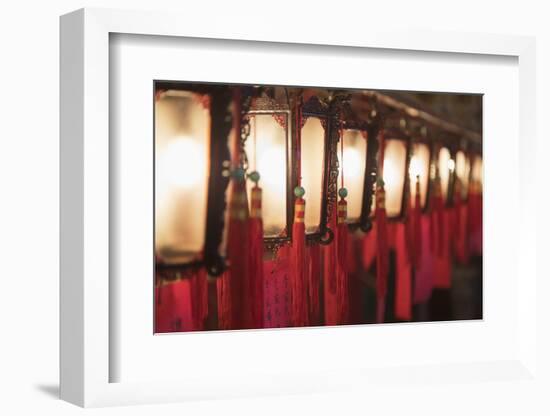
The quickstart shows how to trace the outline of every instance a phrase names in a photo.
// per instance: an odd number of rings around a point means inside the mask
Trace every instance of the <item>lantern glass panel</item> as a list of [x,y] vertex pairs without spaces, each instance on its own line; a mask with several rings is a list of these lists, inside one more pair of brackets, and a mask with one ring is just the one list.
[[[264,237],[278,237],[286,235],[287,174],[287,129],[277,122],[276,117],[282,117],[286,120],[284,124],[288,125],[287,113],[273,114],[250,114],[251,135],[246,142],[245,149],[249,162],[249,171],[258,171],[260,175],[260,185],[262,189],[262,210],[264,233]],[[251,181],[247,182],[249,196],[253,185]]]
[[321,205],[323,193],[323,177],[322,173],[324,168],[325,131],[319,118],[313,117],[308,117],[302,129],[301,136],[301,147],[300,151],[301,159],[301,184],[306,191],[305,198],[306,202],[305,211],[305,221],[306,232],[310,233],[318,231],[321,220]]
[[420,199],[421,207],[425,207],[427,195],[429,180],[430,150],[428,145],[423,143],[415,143],[413,146],[413,154],[411,158],[409,167],[410,183],[411,183],[410,190],[412,200],[414,201],[416,194],[416,182],[418,177],[420,184]]
[[387,139],[385,143],[383,174],[383,179],[385,186],[386,201],[385,202],[386,212],[389,217],[396,217],[400,215],[402,210],[402,203],[404,187],[407,152],[406,142],[396,139]]
[[367,140],[359,130],[344,130],[343,137],[343,159],[340,164],[341,168],[340,174],[344,173],[344,186],[348,189],[347,204],[347,208],[348,222],[353,223],[359,221],[361,215],[364,186],[364,179],[366,167]]
[[452,173],[454,172],[455,164],[454,160],[452,160],[450,150],[443,146],[440,150],[438,160],[438,167],[441,183],[441,192],[444,199],[448,199],[449,187],[449,180]]
[[209,135],[210,119],[209,111],[202,105],[197,94],[180,91],[167,91],[155,104],[155,252],[166,262],[184,262],[198,258],[203,249],[205,236],[207,191]]
[[469,161],[466,157],[463,151],[458,151],[456,155],[456,177],[460,184],[461,197],[464,198],[467,196],[468,185],[469,181],[469,176],[470,166]]

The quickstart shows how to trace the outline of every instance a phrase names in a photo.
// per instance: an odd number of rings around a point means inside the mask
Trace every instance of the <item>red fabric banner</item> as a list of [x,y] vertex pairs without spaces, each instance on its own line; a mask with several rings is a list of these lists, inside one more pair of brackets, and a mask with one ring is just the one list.
[[269,260],[264,262],[264,328],[286,327],[290,326],[290,315],[291,303],[290,296],[289,259],[290,255],[289,252],[290,246],[286,245],[278,249],[275,260]]
[[[194,319],[193,312],[191,288],[192,286],[190,277],[170,283],[161,284],[155,288],[155,301],[156,305],[155,312],[155,333],[177,332],[190,331],[201,329],[197,327],[197,320]],[[195,306],[195,314],[199,308]]]

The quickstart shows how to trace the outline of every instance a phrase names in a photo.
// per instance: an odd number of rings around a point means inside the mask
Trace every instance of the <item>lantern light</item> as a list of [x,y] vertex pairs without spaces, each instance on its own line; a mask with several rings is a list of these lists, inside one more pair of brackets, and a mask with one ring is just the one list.
[[[155,242],[158,254],[168,261],[175,259],[182,261],[193,260],[200,252],[204,244],[206,220],[205,208],[207,191],[207,168],[209,116],[208,111],[191,94],[174,96],[168,93],[157,101],[155,113]],[[194,218],[193,222],[187,219]]]
[[342,160],[340,161],[341,171],[345,176],[345,186],[348,192],[347,199],[347,214],[348,222],[353,223],[359,221],[361,216],[364,188],[364,180],[366,169],[367,139],[361,131],[348,129],[343,131],[343,143],[344,147]]
[[463,151],[459,150],[456,154],[456,176],[462,199],[466,199],[468,193],[468,189],[470,173],[470,164],[468,159]]
[[413,201],[416,195],[416,182],[420,181],[420,204],[423,209],[426,205],[429,182],[430,164],[430,148],[428,144],[424,143],[414,143],[412,147],[412,155],[409,164],[409,174],[411,186],[410,187],[410,194]]
[[412,181],[419,177],[421,172],[420,163],[417,156],[413,154],[410,161],[409,170],[409,175]]
[[359,94],[352,94],[342,101],[339,109],[340,117],[339,123],[340,129],[337,135],[340,141],[339,162],[340,167],[339,172],[340,179],[344,179],[340,185],[345,188],[346,198],[346,222],[352,230],[358,228],[365,232],[369,231],[372,226],[372,217],[374,202],[374,189],[377,175],[378,163],[378,137],[381,121],[377,103],[372,97]]
[[322,214],[322,206],[326,193],[324,189],[323,174],[328,137],[327,127],[328,121],[328,108],[320,102],[318,98],[314,96],[302,105],[300,124],[296,127],[302,130],[298,133],[301,159],[300,166],[300,182],[306,193],[305,216],[304,220],[306,234],[310,240],[320,237],[326,224]]
[[[416,166],[410,167],[409,154],[411,150],[409,134],[407,128],[407,120],[399,113],[390,108],[382,107],[381,111],[384,115],[384,122],[380,137],[380,142],[383,147],[382,153],[383,159],[382,161],[378,155],[378,164],[381,164],[376,171],[377,177],[382,179],[385,193],[385,209],[386,217],[391,220],[397,220],[403,217],[405,204],[405,193],[406,187],[410,173],[416,171]],[[371,206],[371,215],[375,213],[376,201],[373,200]]]
[[[252,136],[245,146],[246,152],[252,163],[252,170],[260,173],[264,185],[263,198],[263,211],[264,235],[268,237],[276,237],[285,231],[286,221],[286,206],[285,202],[286,187],[286,130],[276,122],[272,115],[266,114],[257,114],[250,118]],[[247,186],[249,195],[253,185],[250,181]]]
[[[164,189],[159,189],[159,194],[168,193],[175,188],[192,189],[198,187],[201,180],[204,181],[206,176],[206,147],[202,141],[192,137],[184,136],[180,136],[167,140],[168,143],[163,146],[159,145],[158,163],[159,167],[157,174],[158,178],[157,183]],[[188,169],[181,169],[183,165]]]
[[473,158],[472,166],[471,179],[475,186],[479,187],[479,191],[481,192],[482,191],[483,181],[483,164],[482,157],[476,154]]
[[446,147],[442,147],[439,151],[438,162],[438,168],[441,186],[441,193],[443,197],[444,201],[448,200],[450,191],[450,179],[454,171],[455,167],[455,163],[451,156],[450,150]]
[[307,190],[308,194],[307,202],[305,212],[305,221],[306,233],[310,233],[318,231],[321,220],[321,207],[323,182],[322,173],[324,162],[324,152],[325,130],[322,125],[320,119],[313,117],[309,117],[305,122],[302,130],[300,143],[301,147],[301,185]]
[[383,169],[383,178],[386,197],[385,205],[388,218],[396,218],[401,216],[403,209],[403,199],[406,173],[407,159],[407,142],[399,138],[390,137],[385,140],[384,160]]
[[455,166],[455,161],[451,159],[450,158],[447,162],[448,170],[450,173],[454,172]]

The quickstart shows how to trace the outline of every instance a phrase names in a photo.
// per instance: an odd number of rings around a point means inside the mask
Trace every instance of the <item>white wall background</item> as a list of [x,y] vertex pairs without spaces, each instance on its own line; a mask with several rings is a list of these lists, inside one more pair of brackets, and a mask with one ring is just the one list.
[[[544,98],[550,91],[550,43],[549,14],[542,1],[524,0],[519,2],[462,0],[452,2],[391,0],[365,3],[351,0],[299,2],[295,1],[230,1],[217,3],[212,0],[194,2],[159,0],[90,0],[86,2],[62,0],[39,1],[35,0],[6,1],[0,7],[0,175],[1,192],[0,213],[0,274],[2,284],[0,288],[0,414],[71,414],[83,411],[56,399],[58,380],[58,159],[59,15],[84,6],[147,9],[184,10],[194,19],[202,19],[207,27],[209,13],[217,13],[231,18],[232,13],[246,14],[259,24],[298,25],[307,30],[308,25],[324,25],[329,30],[331,24],[367,25],[371,19],[388,20],[391,24],[440,30],[537,35],[539,173],[548,176],[540,169],[550,148],[543,138],[550,138],[547,119],[550,114],[550,102]],[[388,387],[387,394],[373,397],[367,392],[361,397],[340,393],[328,395],[239,400],[93,410],[102,415],[166,413],[171,414],[295,414],[299,413],[336,414],[358,413],[391,414],[549,414],[548,391],[534,389],[528,384],[521,386],[496,383],[482,387],[463,384],[434,386],[403,390],[399,386]],[[548,222],[542,215],[548,216],[548,189],[539,177],[541,193],[539,204],[539,273],[543,273],[542,263],[548,243]],[[549,339],[548,302],[539,302],[539,333],[543,341],[539,359],[546,376],[550,374],[548,363]],[[538,293],[550,293],[550,285],[542,280]]]

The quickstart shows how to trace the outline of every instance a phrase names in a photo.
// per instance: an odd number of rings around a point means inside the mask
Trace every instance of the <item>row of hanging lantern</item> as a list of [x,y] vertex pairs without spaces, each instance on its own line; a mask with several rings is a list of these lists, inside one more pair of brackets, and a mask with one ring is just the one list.
[[[376,216],[375,190],[378,185],[385,191],[385,211],[389,221],[401,221],[411,205],[425,211],[430,209],[430,192],[440,193],[445,204],[455,204],[455,194],[466,200],[471,184],[481,191],[482,169],[480,137],[476,134],[448,123],[392,98],[390,94],[373,91],[359,91],[194,84],[175,82],[156,82],[155,89],[155,252],[157,274],[166,280],[184,276],[187,269],[205,267],[210,276],[219,276],[226,268],[226,235],[230,216],[246,215],[249,202],[253,211],[256,203],[253,189],[262,184],[261,205],[264,244],[269,250],[291,242],[294,221],[304,222],[305,238],[309,244],[332,244],[335,231],[331,226],[331,216],[336,209],[351,230],[369,231]],[[227,206],[229,180],[246,183],[240,207]],[[295,200],[308,201],[302,205],[295,205]]]

